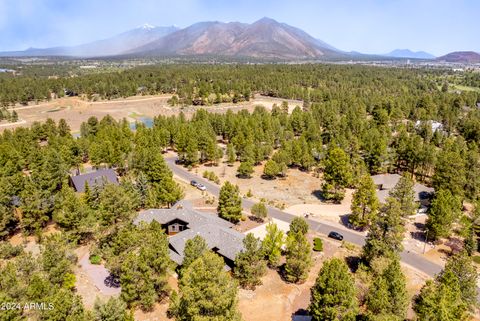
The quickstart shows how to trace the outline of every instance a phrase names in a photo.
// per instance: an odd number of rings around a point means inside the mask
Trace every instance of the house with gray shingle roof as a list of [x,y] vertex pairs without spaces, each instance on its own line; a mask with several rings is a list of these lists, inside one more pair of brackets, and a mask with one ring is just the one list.
[[[380,174],[371,176],[372,179],[377,188],[376,193],[378,198],[381,203],[385,203],[386,200],[389,196],[390,191],[396,186],[402,176],[398,174]],[[434,192],[434,189],[418,183],[415,183],[413,187],[415,201],[423,205],[428,205],[430,198]]]
[[233,266],[236,255],[243,249],[243,241],[244,235],[232,229],[233,224],[214,215],[209,214],[178,206],[177,208],[163,209],[151,209],[140,212],[134,222],[136,225],[142,222],[150,223],[154,220],[160,223],[165,230],[169,237],[170,258],[175,262],[180,265],[182,264],[184,251],[187,240],[191,239],[198,235],[204,239],[211,250],[223,257],[226,264],[226,269],[230,270]]
[[87,184],[91,187],[98,186],[102,186],[107,183],[109,183],[118,185],[119,183],[116,172],[112,169],[100,169],[89,173],[73,176],[70,177],[71,183],[77,192],[85,192],[85,185]]

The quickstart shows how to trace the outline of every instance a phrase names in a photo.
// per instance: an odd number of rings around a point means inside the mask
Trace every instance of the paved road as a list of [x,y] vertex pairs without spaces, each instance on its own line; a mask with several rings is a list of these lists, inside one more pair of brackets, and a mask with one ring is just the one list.
[[[365,242],[365,236],[342,225],[330,222],[307,219],[311,229],[320,233],[326,235],[332,230],[340,232],[344,236],[344,240],[362,247]],[[410,252],[403,251],[401,255],[402,262],[432,277],[441,271],[442,267],[429,261],[420,255]],[[206,186],[208,192],[218,197],[220,189],[219,186],[190,172],[184,168],[175,164],[175,158],[167,158],[166,161],[173,173],[179,177],[189,181],[194,180]],[[268,212],[269,216],[286,222],[290,222],[296,216],[272,207],[268,207]],[[249,199],[243,199],[242,204],[244,208],[249,209],[255,202]]]

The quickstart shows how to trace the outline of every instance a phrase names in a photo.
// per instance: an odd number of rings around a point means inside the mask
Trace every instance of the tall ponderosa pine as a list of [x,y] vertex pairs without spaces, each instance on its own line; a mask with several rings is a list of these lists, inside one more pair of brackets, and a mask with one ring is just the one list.
[[393,259],[381,275],[375,275],[371,286],[368,293],[366,301],[369,314],[373,319],[378,318],[382,320],[404,320],[405,318],[409,302],[408,295],[406,288],[406,279],[401,270],[399,259]]
[[173,174],[166,164],[164,159],[159,150],[152,148],[146,149],[146,154],[141,153],[147,160],[139,169],[145,173],[150,184],[149,192],[147,198],[147,204],[149,207],[170,206],[183,197],[183,192],[181,188],[173,179]]
[[323,179],[325,181],[322,188],[324,196],[328,199],[343,199],[343,196],[339,198],[338,194],[343,195],[343,190],[347,187],[351,185],[353,179],[352,174],[352,169],[349,158],[345,151],[339,147],[334,146],[330,146],[327,152],[327,154],[323,162],[324,170]]
[[169,292],[169,287],[167,281],[168,274],[172,265],[169,255],[168,242],[167,237],[159,223],[154,221],[148,225],[142,224],[136,232],[141,241],[128,252],[123,254],[120,270],[121,298],[131,306],[140,303],[143,308],[147,310],[151,309],[157,300],[164,298]]
[[349,220],[352,225],[358,228],[363,228],[368,226],[377,215],[379,206],[379,202],[376,195],[375,186],[370,176],[366,175],[361,178],[357,191],[353,195],[351,207],[352,214],[350,215]]
[[399,181],[394,188],[390,193],[390,196],[396,199],[400,204],[401,211],[403,216],[407,216],[414,215],[418,206],[415,202],[415,196],[413,186],[414,188],[414,183],[412,179],[405,174],[401,177]]
[[271,222],[267,224],[266,229],[267,233],[265,237],[262,242],[262,248],[264,256],[265,256],[270,267],[276,267],[279,263],[281,256],[282,247],[285,243],[285,233],[280,229],[278,227],[275,223]]
[[458,197],[453,195],[449,190],[445,189],[437,190],[427,217],[426,227],[428,230],[428,237],[432,239],[436,239],[449,236],[452,232],[451,227],[455,220],[460,217],[461,209],[461,203]]
[[338,320],[355,321],[358,311],[358,304],[356,296],[356,291],[354,279],[345,263],[337,258],[333,258],[324,262],[314,285],[311,289],[311,302],[309,307],[309,311],[314,321],[320,321],[327,320],[334,321]]
[[241,321],[241,316],[237,308],[237,295],[238,291],[236,282],[224,269],[224,262],[222,258],[212,252],[208,251],[192,263],[185,271],[179,283],[179,294],[172,297],[171,311],[177,321],[206,320],[218,320]]
[[287,238],[286,253],[285,278],[290,282],[296,283],[305,281],[308,275],[308,273],[312,265],[311,250],[311,246],[308,240],[305,235],[300,232],[295,233],[289,233]]
[[184,251],[184,258],[182,264],[182,272],[186,270],[190,265],[194,261],[198,258],[202,256],[208,249],[207,243],[206,243],[205,239],[198,235],[195,236],[195,237],[186,241]]
[[127,310],[127,305],[120,298],[112,297],[105,302],[101,301],[97,298],[94,304],[94,315],[95,321],[134,321],[134,317],[132,312]]
[[450,146],[452,142],[448,142],[444,149],[439,154],[435,169],[435,173],[432,179],[435,190],[446,190],[450,191],[452,195],[463,198],[465,185],[465,160],[456,148]]
[[226,154],[227,158],[227,162],[229,165],[233,165],[235,163],[237,156],[235,152],[235,150],[233,144],[229,143],[227,146]]
[[256,286],[261,284],[261,278],[266,272],[266,263],[264,259],[261,243],[262,242],[251,233],[250,233],[243,239],[243,250],[236,256],[235,263],[234,274],[240,285],[245,288],[254,289]]
[[421,290],[419,295],[415,298],[414,310],[420,320],[454,321],[467,319],[467,306],[462,300],[460,287],[456,278],[452,272],[448,272],[443,275],[442,280],[428,280]]
[[227,181],[223,185],[220,190],[219,200],[217,210],[218,215],[222,218],[235,223],[240,221],[242,214],[242,202],[239,193],[239,187]]
[[477,288],[478,273],[476,268],[473,264],[472,258],[468,256],[466,252],[459,252],[449,258],[442,273],[442,275],[448,272],[450,272],[457,278],[461,294],[462,300],[472,309],[476,306],[478,301]]
[[380,257],[397,257],[403,249],[402,240],[403,242],[405,228],[400,205],[396,199],[389,197],[386,202],[382,207],[377,217],[373,220],[363,248],[363,256],[368,263],[371,263],[373,259]]

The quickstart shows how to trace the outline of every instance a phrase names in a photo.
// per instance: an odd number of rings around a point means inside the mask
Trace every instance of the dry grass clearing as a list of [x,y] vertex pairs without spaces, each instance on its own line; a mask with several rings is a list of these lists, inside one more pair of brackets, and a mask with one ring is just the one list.
[[[230,103],[225,103],[213,106],[200,106],[170,107],[167,102],[172,95],[156,95],[154,96],[137,96],[126,98],[103,101],[87,101],[78,97],[67,97],[51,100],[53,101],[36,104],[32,103],[27,106],[17,106],[13,109],[17,111],[19,118],[19,122],[15,123],[2,123],[0,126],[0,131],[5,129],[19,127],[28,127],[35,121],[44,121],[48,118],[55,120],[65,119],[74,132],[79,130],[81,123],[85,121],[92,116],[99,118],[109,115],[118,120],[125,118],[131,122],[160,115],[170,116],[177,115],[182,111],[188,119],[197,109],[204,108],[211,112],[225,113],[228,109],[235,111],[246,109],[252,112],[256,105],[262,105],[270,110],[274,104],[280,105],[283,100],[275,98],[261,96],[257,95],[249,101],[236,104]],[[296,106],[302,106],[302,102],[298,101],[288,100],[290,111]]]

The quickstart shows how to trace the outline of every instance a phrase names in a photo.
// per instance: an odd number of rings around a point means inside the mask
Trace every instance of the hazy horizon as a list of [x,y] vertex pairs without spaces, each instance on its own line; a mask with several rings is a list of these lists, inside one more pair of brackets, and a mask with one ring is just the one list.
[[182,1],[146,0],[140,3],[130,0],[120,2],[109,0],[102,1],[82,0],[74,2],[58,0],[26,0],[19,2],[12,0],[0,0],[0,51],[24,50],[30,47],[40,48],[76,45],[106,38],[140,26],[146,23],[157,26],[167,26],[174,25],[183,28],[200,21],[237,21],[251,23],[263,17],[268,17],[301,29],[313,36],[341,50],[377,54],[387,53],[395,49],[409,49],[413,51],[424,51],[439,56],[454,51],[464,51],[468,50],[480,52],[480,39],[478,35],[475,16],[480,10],[480,4],[472,0],[455,1],[451,0],[407,0],[391,1],[367,0],[360,3],[352,0],[334,1],[317,1],[309,0],[296,2],[285,0],[257,2],[250,0],[225,3],[219,0],[186,0]]

